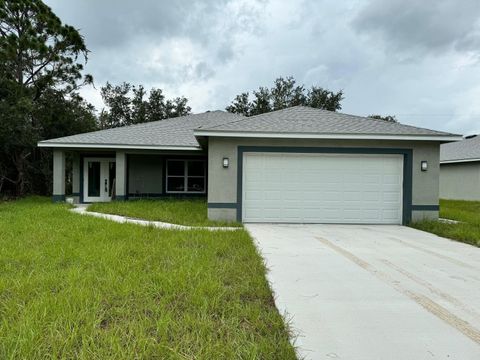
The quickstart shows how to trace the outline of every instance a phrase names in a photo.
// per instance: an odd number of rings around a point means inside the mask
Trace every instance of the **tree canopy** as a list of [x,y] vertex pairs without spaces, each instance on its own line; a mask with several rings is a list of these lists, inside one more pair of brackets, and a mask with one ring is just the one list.
[[395,116],[387,115],[384,116],[380,115],[369,115],[368,117],[372,118],[377,119],[383,120],[388,122],[397,123],[398,121]]
[[92,82],[91,75],[82,75],[83,66],[87,59],[88,51],[80,33],[72,27],[62,23],[49,7],[39,0],[0,0],[0,167],[0,191],[5,191],[7,187],[12,194],[21,195],[28,191],[44,192],[50,181],[48,161],[44,151],[36,148],[37,141],[51,137],[68,135],[91,130],[95,128],[93,108],[82,100],[76,92],[82,86]]
[[190,114],[191,109],[187,104],[188,100],[184,97],[179,97],[172,99],[166,99],[161,89],[151,89],[148,95],[142,85],[134,86],[125,82],[119,85],[113,85],[107,82],[101,89],[102,98],[107,108],[102,110],[99,117],[99,125],[102,129],[122,126],[153,121]]
[[236,96],[230,105],[225,108],[229,112],[242,114],[246,116],[251,116],[299,105],[309,106],[332,111],[336,111],[341,109],[341,102],[343,99],[343,90],[336,93],[321,87],[313,86],[308,90],[302,85],[297,85],[296,80],[292,77],[284,78],[280,77],[275,80],[274,84],[270,89],[265,87],[259,87],[258,90],[254,90],[251,97],[249,92],[242,93]]

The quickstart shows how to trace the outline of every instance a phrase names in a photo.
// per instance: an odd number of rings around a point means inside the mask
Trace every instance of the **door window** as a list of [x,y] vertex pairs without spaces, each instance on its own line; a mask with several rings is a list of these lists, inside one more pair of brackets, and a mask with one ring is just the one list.
[[108,196],[111,197],[112,197],[113,190],[115,186],[116,167],[116,163],[111,161],[109,163],[109,186],[108,190],[109,190]]
[[91,197],[96,197],[100,196],[100,162],[96,161],[89,161],[88,164],[88,196]]

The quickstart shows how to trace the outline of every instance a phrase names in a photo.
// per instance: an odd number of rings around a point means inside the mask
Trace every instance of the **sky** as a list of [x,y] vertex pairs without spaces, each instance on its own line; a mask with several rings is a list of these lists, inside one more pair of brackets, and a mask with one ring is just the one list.
[[85,71],[94,76],[95,86],[82,89],[81,94],[99,110],[104,106],[98,90],[108,81],[116,85],[124,81],[147,88],[162,88],[167,97],[186,96],[194,113],[225,108],[237,94],[264,86],[270,87],[276,78],[291,76],[306,87],[319,86],[334,91],[344,90],[341,112],[366,116],[371,114],[394,115],[402,123],[462,134],[480,133],[480,0],[310,0],[298,1],[276,0],[134,0],[85,0],[79,1],[45,0],[62,21],[79,29],[90,52]]

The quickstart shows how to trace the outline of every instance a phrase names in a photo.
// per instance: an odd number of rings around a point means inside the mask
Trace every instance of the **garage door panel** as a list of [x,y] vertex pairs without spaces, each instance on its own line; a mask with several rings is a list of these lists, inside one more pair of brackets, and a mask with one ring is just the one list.
[[258,153],[246,153],[244,157],[243,174],[243,220],[247,222],[318,222],[341,223],[401,223],[402,210],[403,157],[399,155],[302,154]]
[[372,189],[371,187],[364,187],[369,189],[361,193],[363,202],[366,203],[373,201],[378,202],[382,199],[382,193],[379,193],[377,188]]
[[389,175],[387,174],[383,176],[383,183],[392,184],[399,184],[403,181],[402,180],[398,175]]
[[358,191],[358,187],[353,188],[354,191],[349,191],[351,190],[347,187],[344,193],[343,194],[346,201],[354,202],[355,201],[360,201],[364,199],[364,195],[362,192]]

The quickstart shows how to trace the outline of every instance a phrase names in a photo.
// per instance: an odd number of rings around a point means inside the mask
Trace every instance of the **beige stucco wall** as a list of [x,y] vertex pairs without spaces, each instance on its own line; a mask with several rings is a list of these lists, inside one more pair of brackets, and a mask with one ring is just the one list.
[[[439,191],[439,143],[433,142],[381,141],[353,140],[319,140],[297,139],[266,139],[244,138],[211,138],[208,143],[208,182],[208,203],[237,203],[237,152],[238,146],[275,146],[298,147],[368,147],[413,149],[412,187],[412,205],[438,205]],[[221,212],[212,208],[209,212],[209,216],[213,219],[235,220],[236,211]],[[438,211],[412,211],[412,219],[428,217],[433,219],[438,217]],[[428,161],[429,169],[425,172],[420,171],[420,163],[423,159]],[[225,156],[230,159],[230,166],[226,169],[222,167],[222,160]]]
[[440,166],[440,198],[446,199],[469,200],[480,200],[480,162],[471,162],[469,163],[464,163],[444,164]]
[[412,211],[412,222],[420,221],[425,220],[430,220],[434,219],[434,220],[438,219],[439,215],[439,212],[437,211],[425,211],[419,210],[421,211],[416,210],[418,211]]

